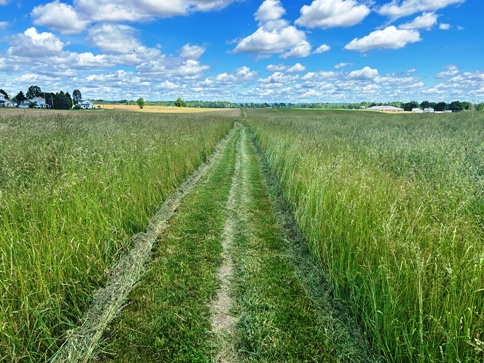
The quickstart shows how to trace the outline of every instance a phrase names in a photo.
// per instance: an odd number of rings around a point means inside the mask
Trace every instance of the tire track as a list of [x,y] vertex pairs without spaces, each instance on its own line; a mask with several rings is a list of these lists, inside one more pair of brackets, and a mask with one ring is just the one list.
[[[218,269],[217,275],[221,283],[216,300],[214,300],[211,306],[212,315],[211,320],[212,332],[214,333],[218,351],[215,357],[215,362],[228,363],[237,362],[237,354],[234,345],[235,332],[238,319],[230,311],[234,304],[231,294],[231,279],[233,275],[234,265],[231,255],[231,250],[235,237],[238,215],[237,210],[240,192],[240,184],[242,168],[241,151],[242,153],[242,135],[239,135],[239,139],[237,143],[235,170],[232,179],[232,184],[226,206],[228,214],[222,234],[222,263]],[[239,134],[243,132],[245,128],[240,129]]]
[[81,325],[68,333],[68,338],[52,358],[50,362],[86,362],[93,358],[96,347],[107,325],[121,310],[123,305],[136,282],[140,279],[144,272],[144,267],[150,255],[151,250],[159,237],[167,227],[170,219],[175,213],[183,198],[190,193],[197,184],[213,167],[214,163],[222,154],[227,145],[229,139],[233,137],[240,126],[236,125],[216,146],[214,152],[206,163],[201,164],[197,170],[181,184],[179,188],[170,196],[164,202],[149,223],[146,232],[135,235],[132,239],[132,247],[128,254],[122,257],[112,269],[105,287],[100,289],[94,293],[92,304],[83,317]]

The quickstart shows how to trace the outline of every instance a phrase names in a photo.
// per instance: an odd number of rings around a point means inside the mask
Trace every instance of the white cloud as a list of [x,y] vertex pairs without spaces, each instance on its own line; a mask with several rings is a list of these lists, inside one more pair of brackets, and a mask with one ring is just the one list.
[[288,58],[305,57],[311,54],[311,45],[306,41],[306,33],[289,24],[289,22],[280,18],[285,12],[279,0],[265,0],[255,14],[256,19],[259,23],[259,28],[252,34],[239,41],[233,52],[236,53],[260,53],[259,58],[263,58],[270,54],[281,53],[281,58]]
[[267,70],[272,72],[283,71],[287,69],[287,67],[281,64],[275,65],[271,64],[266,67]]
[[281,53],[287,50],[300,46],[306,39],[306,34],[295,27],[289,25],[285,20],[279,20],[265,24],[259,28],[256,32],[240,41],[234,49],[234,53],[258,52],[267,53]]
[[309,56],[311,53],[311,45],[305,39],[298,44],[294,47],[280,56],[282,58],[288,59],[291,58],[300,58]]
[[295,24],[311,28],[320,28],[325,29],[335,27],[348,27],[359,23],[370,13],[370,9],[366,5],[358,4],[358,2],[354,0],[314,0],[311,5],[304,5],[301,9],[301,17],[296,20]]
[[367,66],[366,66],[362,69],[353,71],[348,74],[348,78],[352,79],[365,80],[370,80],[375,78],[379,75],[377,69],[373,69]]
[[92,41],[93,45],[105,52],[111,53],[126,54],[138,51],[142,45],[140,40],[135,37],[137,30],[127,25],[109,24],[99,24],[89,29],[89,39]]
[[0,29],[4,29],[8,27],[9,23],[5,21],[0,21]]
[[341,68],[345,68],[344,67],[353,65],[353,63],[343,62],[337,64],[333,67],[337,69]]
[[319,54],[330,51],[331,49],[331,47],[325,44],[323,44],[314,51],[314,54]]
[[415,18],[412,22],[403,24],[398,27],[400,29],[405,29],[409,30],[414,29],[431,29],[437,22],[437,20],[438,16],[434,13],[424,13],[416,18]]
[[295,73],[302,72],[306,70],[306,67],[300,64],[301,63],[296,63],[294,66],[290,67],[287,69],[287,73]]
[[182,47],[182,48],[180,52],[180,57],[185,58],[195,59],[199,59],[205,52],[205,47],[194,45],[187,44]]
[[0,0],[0,6],[6,5],[9,1],[10,0]]
[[286,11],[282,6],[279,0],[265,0],[259,8],[255,14],[255,19],[260,23],[262,23],[279,19],[284,15]]
[[439,29],[442,30],[449,30],[451,27],[451,25],[447,23],[440,23],[439,25]]
[[360,39],[356,38],[346,45],[344,49],[365,52],[375,49],[399,49],[405,47],[407,44],[422,41],[419,32],[415,30],[398,29],[394,26],[390,26],[382,30],[375,31]]
[[455,76],[459,73],[459,71],[458,67],[454,65],[451,65],[446,67],[446,71],[441,72],[436,75],[437,78],[447,78]]
[[81,32],[88,26],[89,22],[79,18],[77,13],[72,6],[62,3],[58,0],[54,1],[55,2],[37,6],[32,10],[31,15],[34,18],[33,23],[37,25],[45,26],[58,31],[63,34],[72,34]]
[[383,15],[388,16],[395,19],[401,17],[411,15],[420,12],[431,11],[435,11],[446,7],[450,5],[463,3],[466,0],[397,0],[393,0],[393,1],[382,6],[380,8],[377,12]]
[[53,34],[49,32],[45,32],[39,33],[35,27],[31,27],[22,34],[19,34],[12,38],[12,45],[7,51],[9,55],[23,57],[45,57],[51,55],[55,55],[62,51],[64,46],[63,42]]

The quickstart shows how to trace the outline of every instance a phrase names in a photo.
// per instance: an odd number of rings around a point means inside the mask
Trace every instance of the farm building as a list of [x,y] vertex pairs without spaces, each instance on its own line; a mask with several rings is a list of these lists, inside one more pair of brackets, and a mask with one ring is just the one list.
[[94,108],[93,102],[89,100],[81,100],[80,99],[79,104],[82,109],[90,109]]
[[404,111],[403,108],[400,108],[392,106],[371,106],[373,107],[369,107],[367,110],[373,111],[390,112],[402,112]]
[[16,107],[17,104],[14,102],[5,98],[6,97],[2,94],[0,94],[0,107]]

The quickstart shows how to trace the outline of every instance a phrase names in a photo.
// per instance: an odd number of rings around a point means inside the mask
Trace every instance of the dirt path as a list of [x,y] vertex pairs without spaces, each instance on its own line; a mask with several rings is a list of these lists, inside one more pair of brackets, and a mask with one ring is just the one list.
[[91,306],[84,316],[82,325],[71,332],[65,342],[51,361],[56,362],[86,362],[90,360],[106,327],[109,323],[121,309],[134,285],[141,277],[145,270],[145,265],[155,242],[167,227],[170,219],[174,214],[183,198],[192,191],[195,186],[212,168],[215,160],[219,158],[226,145],[228,140],[236,129],[232,129],[228,136],[219,142],[214,153],[208,161],[200,166],[171,196],[167,198],[158,211],[151,220],[145,233],[141,233],[133,237],[132,242],[133,246],[127,255],[121,258],[111,271],[111,276],[105,287],[95,293]]
[[[146,233],[136,236],[133,249],[115,268],[108,284],[96,294],[92,308],[86,315],[84,324],[72,334],[56,356],[53,362],[85,362],[91,360],[94,349],[103,351],[95,360],[102,362],[225,362],[379,362],[357,324],[341,303],[336,302],[318,264],[311,257],[280,191],[277,180],[272,176],[246,126],[238,124],[220,145],[208,165],[203,166],[167,201],[153,218]],[[128,304],[104,333],[101,350],[98,343],[109,321],[119,312],[132,288]],[[143,276],[145,263],[150,256],[149,271]]]

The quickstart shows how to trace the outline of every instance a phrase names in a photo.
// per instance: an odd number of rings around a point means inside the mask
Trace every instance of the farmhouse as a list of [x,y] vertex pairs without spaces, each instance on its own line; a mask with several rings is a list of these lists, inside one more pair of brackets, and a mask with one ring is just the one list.
[[0,107],[16,107],[17,104],[14,102],[5,98],[6,97],[2,94],[0,94]]
[[79,104],[82,109],[90,109],[94,108],[93,102],[90,100],[81,100],[80,99]]
[[44,98],[40,97],[35,97],[29,100],[29,102],[37,104],[33,107],[36,108],[46,108],[46,100]]
[[400,108],[392,106],[371,106],[373,107],[369,107],[367,110],[373,111],[390,112],[400,112],[405,111],[401,108]]
[[423,113],[424,111],[420,108],[412,108],[412,112],[415,113]]

